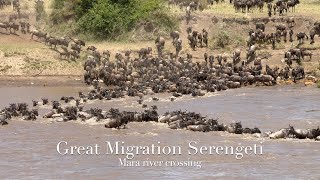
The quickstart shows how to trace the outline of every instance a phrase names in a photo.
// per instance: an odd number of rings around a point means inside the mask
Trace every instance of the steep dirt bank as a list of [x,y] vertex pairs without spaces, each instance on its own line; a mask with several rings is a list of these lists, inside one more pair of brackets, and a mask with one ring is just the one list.
[[20,34],[16,35],[0,34],[0,75],[23,75],[27,76],[48,75],[82,75],[82,67],[81,62],[68,61],[59,59],[58,53],[46,46],[42,43],[34,40],[30,40],[31,35],[24,35]]
[[[237,48],[242,49],[241,58],[245,60],[246,50],[245,43],[249,29],[254,29],[255,25],[253,21],[255,17],[265,17],[265,13],[256,12],[248,14],[236,13],[228,3],[215,6],[202,12],[197,11],[193,13],[191,22],[187,24],[184,18],[184,12],[177,9],[170,9],[180,19],[179,24],[179,29],[183,44],[183,48],[180,55],[185,57],[187,53],[191,53],[193,57],[194,61],[203,61],[203,55],[206,51],[210,55],[225,54],[231,60],[232,52]],[[15,35],[9,34],[0,28],[0,75],[5,76],[27,77],[48,76],[81,76],[83,72],[83,63],[85,59],[86,51],[81,54],[82,58],[76,61],[68,60],[64,60],[59,57],[59,53],[55,50],[51,49],[42,42],[30,39],[30,35],[24,35],[19,32]],[[152,47],[154,56],[156,53],[156,49],[153,41],[140,41],[136,42],[88,42],[85,44],[96,46],[100,52],[106,49],[110,51],[112,61],[116,52],[123,52],[130,49],[134,52],[143,47]],[[257,53],[260,58],[265,54],[268,54],[269,58],[262,58],[262,64],[265,65],[284,67],[284,52],[297,44],[296,40],[292,46],[289,42],[278,44],[276,49],[272,50],[270,45],[261,45]],[[308,4],[300,4],[295,13],[289,13],[286,17],[294,16],[296,20],[296,24],[294,28],[294,33],[303,32],[308,32],[316,18],[309,13],[305,12],[306,7],[310,8]],[[186,29],[190,26],[198,32],[205,28],[209,33],[209,47],[199,48],[194,51],[189,48]],[[307,73],[313,75],[320,75],[319,71],[320,67],[320,38],[316,36],[316,42],[313,46],[313,56],[311,60],[308,58],[303,61],[303,65]],[[233,40],[231,44],[222,50],[214,46],[214,42],[217,35],[222,31],[227,33],[229,37]],[[276,24],[285,23],[277,17],[275,22],[270,21],[267,25],[266,30],[267,33],[274,32]],[[170,38],[167,38],[165,48],[166,53],[175,51]],[[7,15],[12,13],[8,9],[0,13],[2,15]],[[33,16],[29,21],[34,22]],[[309,46],[308,41],[306,41],[306,46]],[[135,58],[137,53],[132,53]],[[31,14],[31,8],[27,12]],[[60,47],[57,51],[62,51]],[[221,11],[217,11],[220,7]]]
[[66,86],[70,87],[79,86],[85,86],[83,79],[81,76],[39,76],[35,77],[25,76],[0,76],[0,88],[3,87],[19,87],[38,86],[36,87],[43,86]]

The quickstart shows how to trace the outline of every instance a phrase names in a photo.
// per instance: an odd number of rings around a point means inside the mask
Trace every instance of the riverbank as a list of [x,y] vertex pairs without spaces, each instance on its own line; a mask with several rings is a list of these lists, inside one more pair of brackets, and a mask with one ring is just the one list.
[[[33,76],[23,76],[19,75],[13,76],[4,75],[0,76],[0,87],[27,87],[31,86],[38,87],[45,86],[43,87],[50,86],[48,87],[55,86],[75,86],[79,87],[84,86],[88,86],[84,83],[83,76],[81,75],[61,75],[59,76],[55,75],[51,75],[43,76],[45,75]],[[319,79],[312,76],[307,76],[307,78],[300,80],[295,83],[291,80],[281,80],[277,81],[277,86],[286,85],[292,85],[296,84],[299,85],[312,86],[316,87],[319,82]],[[252,85],[254,86],[250,86],[250,87],[254,87],[257,85]]]
[[0,87],[25,87],[34,86],[39,87],[44,86],[49,86],[49,87],[53,86],[57,87],[58,86],[86,86],[83,82],[83,77],[81,76],[38,76],[34,77],[30,76],[0,76]]

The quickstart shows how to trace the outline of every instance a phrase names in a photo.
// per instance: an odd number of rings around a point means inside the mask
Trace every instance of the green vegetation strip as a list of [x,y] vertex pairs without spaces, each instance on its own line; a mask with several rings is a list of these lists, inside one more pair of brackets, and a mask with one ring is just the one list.
[[141,0],[74,0],[70,1],[64,0],[54,0],[53,5],[53,10],[50,18],[53,24],[58,26],[60,25],[74,23],[74,31],[77,33],[82,33],[88,36],[96,38],[112,39],[116,39],[120,36],[122,36],[135,28],[140,22],[151,22],[154,28],[159,27],[163,28],[166,32],[172,30],[176,25],[174,18],[167,13],[166,9],[166,5],[163,0],[147,0],[149,1]]

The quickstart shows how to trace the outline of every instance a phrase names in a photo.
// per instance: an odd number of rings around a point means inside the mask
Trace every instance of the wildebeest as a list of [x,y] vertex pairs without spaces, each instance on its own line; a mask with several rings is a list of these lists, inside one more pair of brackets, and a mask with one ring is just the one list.
[[240,49],[236,49],[233,53],[233,63],[234,65],[238,64],[241,60],[240,54],[241,56],[241,50]]
[[165,39],[162,37],[160,36],[156,38],[155,43],[158,53],[158,57],[162,57],[162,52],[164,48],[165,44]]
[[62,60],[64,56],[67,60],[68,59],[70,58],[70,53],[67,51],[61,51],[63,52],[59,52],[60,57]]
[[73,51],[69,51],[70,56],[72,60],[74,60],[80,58],[79,52],[76,50],[71,50]]
[[9,23],[10,33],[12,33],[12,29],[14,34],[15,34],[17,30],[18,32],[20,25],[15,23],[16,22],[13,22]]
[[291,55],[292,56],[290,51],[286,51],[288,52],[285,52],[284,58],[287,59],[285,61],[290,68],[292,64],[292,60],[291,57],[292,59]]
[[301,139],[306,139],[306,138],[310,139],[314,139],[320,135],[320,131],[319,127],[316,129],[294,129],[294,134],[296,138]]
[[87,50],[94,51],[97,49],[95,46],[91,45],[87,47]]
[[270,135],[269,137],[272,139],[287,138],[291,137],[292,138],[294,137],[295,131],[293,127],[294,126],[290,126],[289,124],[289,128],[285,128],[271,134]]
[[142,48],[138,51],[139,57],[140,58],[146,58],[146,56],[150,54],[152,52],[152,48],[150,47],[146,47],[148,48]]
[[286,22],[287,22],[289,28],[294,26],[295,25],[295,21],[294,17],[288,17]]
[[255,3],[258,8],[259,8],[260,12],[263,12],[264,4],[264,0],[255,0]]
[[286,25],[284,24],[279,24],[274,27],[276,27],[276,31],[279,30],[282,32],[283,31],[287,29]]
[[59,42],[56,38],[52,37],[48,39],[47,42],[51,49],[53,46],[56,50],[57,47],[56,47],[59,43]]
[[314,41],[314,37],[317,35],[320,36],[320,27],[313,27],[310,31],[309,33],[310,37],[310,41],[311,39],[310,44],[312,44],[316,41]]
[[308,38],[307,34],[303,32],[300,32],[296,34],[297,39],[299,42],[299,44],[303,44],[305,38],[308,39]]
[[257,46],[254,45],[250,46],[250,47],[247,52],[246,59],[248,63],[253,60],[255,59],[256,55],[256,47]]
[[238,134],[242,134],[243,130],[242,127],[241,122],[236,122],[238,123],[232,123],[227,127],[227,131],[230,133]]
[[301,50],[301,56],[303,60],[307,55],[310,59],[311,61],[313,53],[311,51],[304,49]]
[[297,82],[295,81],[301,79],[305,78],[305,75],[304,68],[300,66],[299,67],[292,69],[292,77],[294,82]]
[[0,23],[0,28],[2,28],[6,30],[7,33],[9,26],[7,23]]
[[295,57],[295,59],[300,60],[301,58],[301,49],[295,48],[291,49],[289,51],[291,54],[292,60],[293,58],[294,55]]
[[71,49],[77,51],[77,53],[80,53],[81,49],[81,45],[77,44],[71,44]]
[[178,31],[174,31],[170,33],[170,37],[172,38],[172,42],[174,45],[174,43],[177,38],[178,40],[180,36]]
[[58,44],[62,46],[68,47],[71,40],[70,38],[66,37],[60,37],[62,38],[57,38]]
[[202,39],[203,37],[203,42],[205,45],[205,47],[208,47],[208,33],[204,28],[202,31],[203,36]]
[[45,39],[47,35],[47,33],[36,30],[32,30],[34,31],[31,31],[31,38],[32,40],[34,35],[35,36],[39,39],[42,39],[40,38]]
[[182,40],[179,38],[175,40],[174,44],[176,51],[176,57],[178,57],[179,53],[182,49]]
[[256,29],[261,29],[264,33],[265,29],[265,24],[263,23],[257,23],[256,25]]
[[15,10],[19,8],[20,6],[19,0],[13,0],[12,3],[13,6],[13,10]]
[[186,9],[186,22],[188,25],[191,19],[191,8],[189,5]]
[[287,7],[290,8],[291,6],[292,12],[295,12],[295,6],[299,4],[301,2],[298,0],[289,0],[287,3]]
[[72,41],[78,45],[83,46],[85,46],[85,42],[83,40],[70,38]]

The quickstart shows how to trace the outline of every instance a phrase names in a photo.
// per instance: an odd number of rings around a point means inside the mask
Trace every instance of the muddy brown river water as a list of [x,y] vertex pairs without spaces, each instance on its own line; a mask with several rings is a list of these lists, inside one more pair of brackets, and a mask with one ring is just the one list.
[[[320,179],[320,143],[312,140],[298,140],[294,139],[272,140],[265,138],[255,138],[248,135],[233,135],[223,132],[214,132],[204,133],[169,129],[166,124],[152,123],[131,123],[123,130],[106,129],[100,124],[86,124],[79,122],[69,122],[65,123],[53,122],[47,119],[40,119],[33,122],[29,122],[18,119],[12,119],[7,126],[0,127],[1,140],[0,145],[0,179],[146,179],[269,179]],[[155,95],[161,99],[157,102],[152,101],[150,96],[145,98],[146,105],[157,105],[160,113],[175,110],[185,110],[198,112],[209,117],[219,117],[219,121],[227,123],[234,121],[241,121],[243,126],[253,127],[257,126],[263,131],[274,131],[286,127],[290,124],[300,128],[314,128],[320,125],[320,89],[312,87],[303,87],[298,86],[287,86],[244,88],[214,93],[210,94],[205,97],[193,98],[185,96],[173,102],[169,101],[167,95]],[[119,158],[125,159],[125,155],[108,154],[102,153],[98,155],[60,155],[57,151],[57,144],[61,141],[65,141],[74,146],[88,146],[96,144],[101,145],[101,152],[106,152],[106,141],[114,142],[118,141],[137,146],[155,144],[159,141],[161,145],[172,146],[179,146],[183,149],[181,155],[138,155],[134,156],[134,161],[201,161],[201,169],[194,166],[125,167],[120,164]],[[31,106],[31,100],[46,97],[50,99],[58,99],[64,95],[76,95],[79,90],[88,91],[89,87],[1,87],[0,92],[0,109],[12,102],[28,102]],[[195,141],[200,146],[251,146],[255,144],[263,147],[263,155],[246,155],[238,161],[234,155],[200,155],[191,155],[187,153],[189,141]],[[94,101],[87,104],[84,108],[97,107],[108,109],[112,107],[116,107],[122,110],[142,110],[136,101],[137,97],[108,101]],[[41,113],[47,112],[42,109]]]

